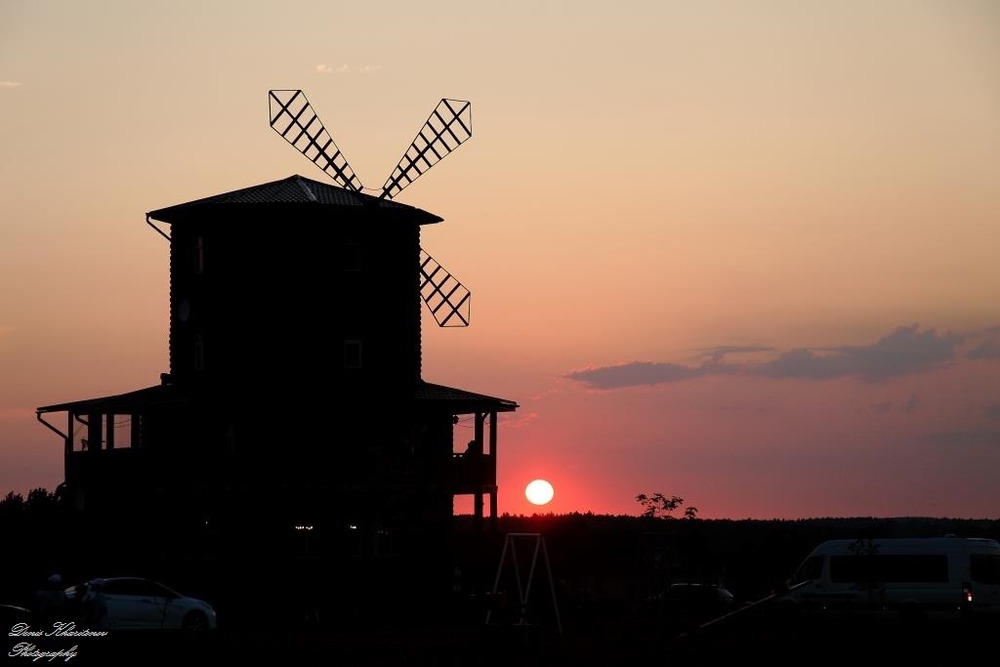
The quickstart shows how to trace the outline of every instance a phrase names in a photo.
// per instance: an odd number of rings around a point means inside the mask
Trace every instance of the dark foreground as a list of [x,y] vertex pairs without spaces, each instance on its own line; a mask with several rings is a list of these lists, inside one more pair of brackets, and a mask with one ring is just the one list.
[[[68,650],[75,646],[74,657],[32,658],[7,654],[8,664],[53,664],[94,665],[131,664],[158,665],[251,663],[292,665],[485,667],[574,665],[579,667],[653,663],[664,665],[702,665],[765,661],[770,665],[835,664],[870,664],[875,660],[916,660],[915,664],[943,664],[964,657],[992,655],[999,625],[993,618],[948,621],[877,619],[858,617],[804,619],[784,617],[764,604],[746,606],[727,616],[684,631],[667,626],[662,619],[639,613],[577,616],[531,625],[488,624],[470,615],[437,622],[424,618],[402,618],[387,610],[379,624],[342,623],[292,627],[221,628],[210,636],[195,638],[113,634],[103,638],[49,639],[39,648]],[[11,650],[16,640],[7,637],[6,652]]]

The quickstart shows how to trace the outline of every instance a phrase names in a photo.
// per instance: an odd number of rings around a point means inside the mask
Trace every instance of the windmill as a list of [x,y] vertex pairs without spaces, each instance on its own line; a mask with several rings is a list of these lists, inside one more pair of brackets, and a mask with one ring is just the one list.
[[[343,188],[360,194],[365,188],[323,125],[302,90],[269,90],[270,127]],[[385,182],[377,196],[378,200],[391,200],[421,175],[471,137],[471,102],[443,97],[430,115]],[[419,260],[421,277],[420,288],[421,296],[439,326],[469,326],[471,311],[471,292],[421,247]]]

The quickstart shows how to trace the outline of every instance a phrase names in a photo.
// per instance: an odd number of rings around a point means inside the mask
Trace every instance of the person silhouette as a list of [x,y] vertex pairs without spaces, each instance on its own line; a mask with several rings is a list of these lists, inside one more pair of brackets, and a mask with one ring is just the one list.
[[53,573],[36,593],[34,609],[36,620],[40,625],[47,625],[58,620],[65,607],[65,597],[63,589],[62,578],[59,573]]

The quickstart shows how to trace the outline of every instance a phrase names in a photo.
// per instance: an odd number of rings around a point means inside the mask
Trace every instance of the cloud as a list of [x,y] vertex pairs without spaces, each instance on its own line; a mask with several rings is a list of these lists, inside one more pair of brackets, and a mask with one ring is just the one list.
[[[874,414],[882,415],[889,414],[893,411],[894,405],[893,401],[884,401],[876,403],[871,403],[857,411],[862,412],[869,411]],[[913,394],[906,400],[898,405],[898,411],[908,414],[913,414],[922,406],[922,402],[917,394]]]
[[970,350],[967,354],[967,358],[976,360],[981,359],[1000,359],[1000,329],[994,328],[984,333],[985,339]]
[[[563,377],[599,389],[612,389],[677,382],[710,375],[739,374],[762,377],[819,380],[854,377],[874,382],[935,369],[953,362],[964,337],[954,333],[938,334],[934,329],[920,331],[918,325],[900,326],[871,345],[824,348],[800,348],[782,352],[775,358],[757,363],[738,364],[726,361],[726,355],[750,353],[773,352],[773,348],[757,346],[728,346],[708,348],[698,355],[703,361],[698,366],[663,362],[636,361],[618,365],[585,368],[567,373]],[[910,414],[919,407],[919,398],[913,396],[900,407]]]
[[960,430],[940,432],[927,435],[923,439],[931,444],[947,446],[1000,446],[1000,431],[982,429],[980,430]]
[[529,412],[531,413],[520,414],[520,413],[515,416],[504,416],[501,421],[505,428],[510,428],[514,429],[528,426],[537,420],[539,416],[537,412]]
[[565,378],[581,382],[593,388],[610,389],[642,385],[653,385],[686,380],[705,375],[725,373],[723,364],[709,364],[693,367],[670,363],[637,362],[639,361],[619,365],[584,369],[565,374]]
[[954,360],[957,348],[963,340],[962,336],[951,333],[939,336],[933,329],[919,333],[917,325],[899,327],[872,345],[814,349],[803,348],[785,352],[776,359],[758,366],[752,373],[759,375],[778,378],[827,379],[849,376],[855,376],[871,381],[877,381],[928,370],[944,365]]
[[762,352],[772,352],[773,348],[761,346],[720,346],[704,349],[699,356],[711,363],[723,363],[725,356]]
[[4,80],[6,81],[0,81],[0,88],[15,88],[20,86],[21,84],[20,82],[10,81]]
[[325,64],[319,64],[315,66],[316,72],[322,75],[336,72],[337,73],[359,72],[364,73],[381,70],[382,65],[363,65],[359,67],[355,67],[345,64],[335,67]]

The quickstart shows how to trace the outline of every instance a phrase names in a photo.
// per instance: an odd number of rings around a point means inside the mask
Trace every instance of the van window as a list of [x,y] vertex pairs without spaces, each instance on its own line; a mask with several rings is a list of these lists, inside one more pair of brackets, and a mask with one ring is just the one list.
[[830,579],[834,582],[852,583],[865,582],[949,582],[948,559],[944,554],[932,554],[926,555],[917,554],[913,555],[856,555],[830,556]]
[[820,578],[822,574],[823,560],[823,556],[810,556],[796,569],[789,583],[792,585]]
[[972,554],[970,564],[970,575],[973,581],[986,584],[1000,584],[1000,555],[978,554]]

